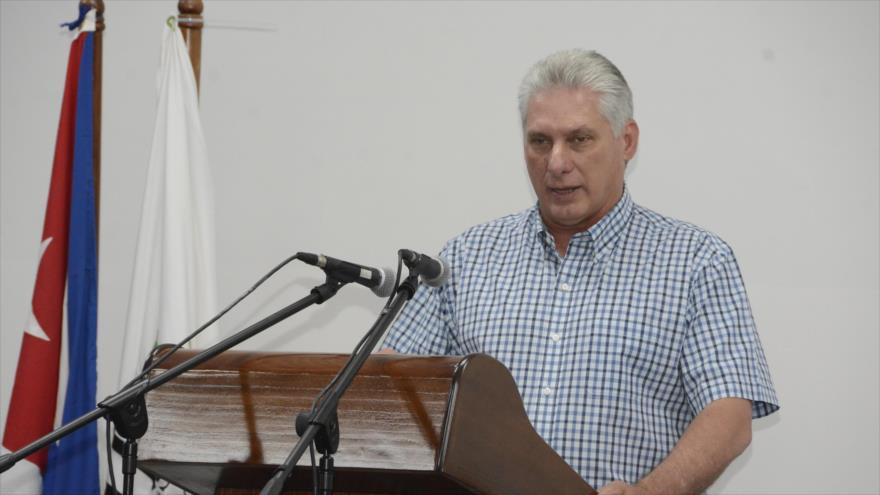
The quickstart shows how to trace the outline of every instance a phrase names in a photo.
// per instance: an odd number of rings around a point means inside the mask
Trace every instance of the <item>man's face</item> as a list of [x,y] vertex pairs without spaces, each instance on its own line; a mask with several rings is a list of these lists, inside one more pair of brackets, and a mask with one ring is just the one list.
[[538,198],[542,218],[552,233],[561,232],[571,233],[586,230],[597,222],[612,209],[622,195],[625,163],[635,155],[638,139],[638,128],[634,121],[627,124],[618,137],[614,136],[610,124],[599,111],[599,94],[587,88],[552,87],[538,92],[529,101],[524,136],[524,151],[530,179]]

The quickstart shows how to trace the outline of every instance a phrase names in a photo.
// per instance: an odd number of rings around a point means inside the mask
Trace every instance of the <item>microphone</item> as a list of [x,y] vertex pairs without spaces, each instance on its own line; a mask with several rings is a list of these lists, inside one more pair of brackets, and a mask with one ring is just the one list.
[[420,253],[405,249],[401,249],[399,252],[404,262],[411,271],[421,276],[422,282],[431,287],[438,287],[444,284],[448,280],[450,273],[450,269],[447,261],[442,258],[435,259]]
[[388,268],[379,269],[348,262],[319,254],[305,253],[301,252],[296,254],[298,259],[308,264],[321,268],[327,275],[345,283],[354,282],[371,289],[373,293],[380,297],[387,297],[391,295],[394,289],[394,276]]

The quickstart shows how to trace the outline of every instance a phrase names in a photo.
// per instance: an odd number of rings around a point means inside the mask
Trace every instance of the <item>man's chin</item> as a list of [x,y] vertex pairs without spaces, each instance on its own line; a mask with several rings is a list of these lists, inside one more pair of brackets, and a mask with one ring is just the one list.
[[546,223],[550,224],[557,227],[567,229],[576,229],[588,223],[588,213],[581,209],[569,207],[555,207],[551,205],[542,214]]

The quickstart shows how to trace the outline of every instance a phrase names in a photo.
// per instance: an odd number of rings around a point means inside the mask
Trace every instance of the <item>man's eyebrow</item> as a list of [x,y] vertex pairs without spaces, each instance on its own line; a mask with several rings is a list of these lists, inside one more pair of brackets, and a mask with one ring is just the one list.
[[581,134],[581,133],[586,134],[595,134],[595,131],[591,128],[587,126],[581,126],[579,127],[571,130],[567,132],[568,135]]
[[[594,129],[588,126],[579,126],[579,127],[563,131],[564,135],[569,136],[577,134],[594,134],[596,133]],[[526,130],[526,136],[549,136],[553,132],[549,133],[541,130]]]

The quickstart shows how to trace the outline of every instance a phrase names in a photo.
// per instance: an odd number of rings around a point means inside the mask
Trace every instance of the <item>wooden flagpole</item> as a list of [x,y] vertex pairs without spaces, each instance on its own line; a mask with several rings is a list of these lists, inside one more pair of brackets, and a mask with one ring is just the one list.
[[182,35],[189,49],[189,54],[195,77],[197,93],[200,87],[201,48],[203,20],[202,14],[204,7],[202,0],[178,0],[178,25]]
[[100,189],[101,167],[101,120],[102,98],[102,38],[105,25],[103,14],[105,9],[104,0],[80,0],[79,4],[96,9],[96,27],[93,39],[94,56],[93,71],[93,176],[94,180],[96,235],[98,235],[100,224]]

